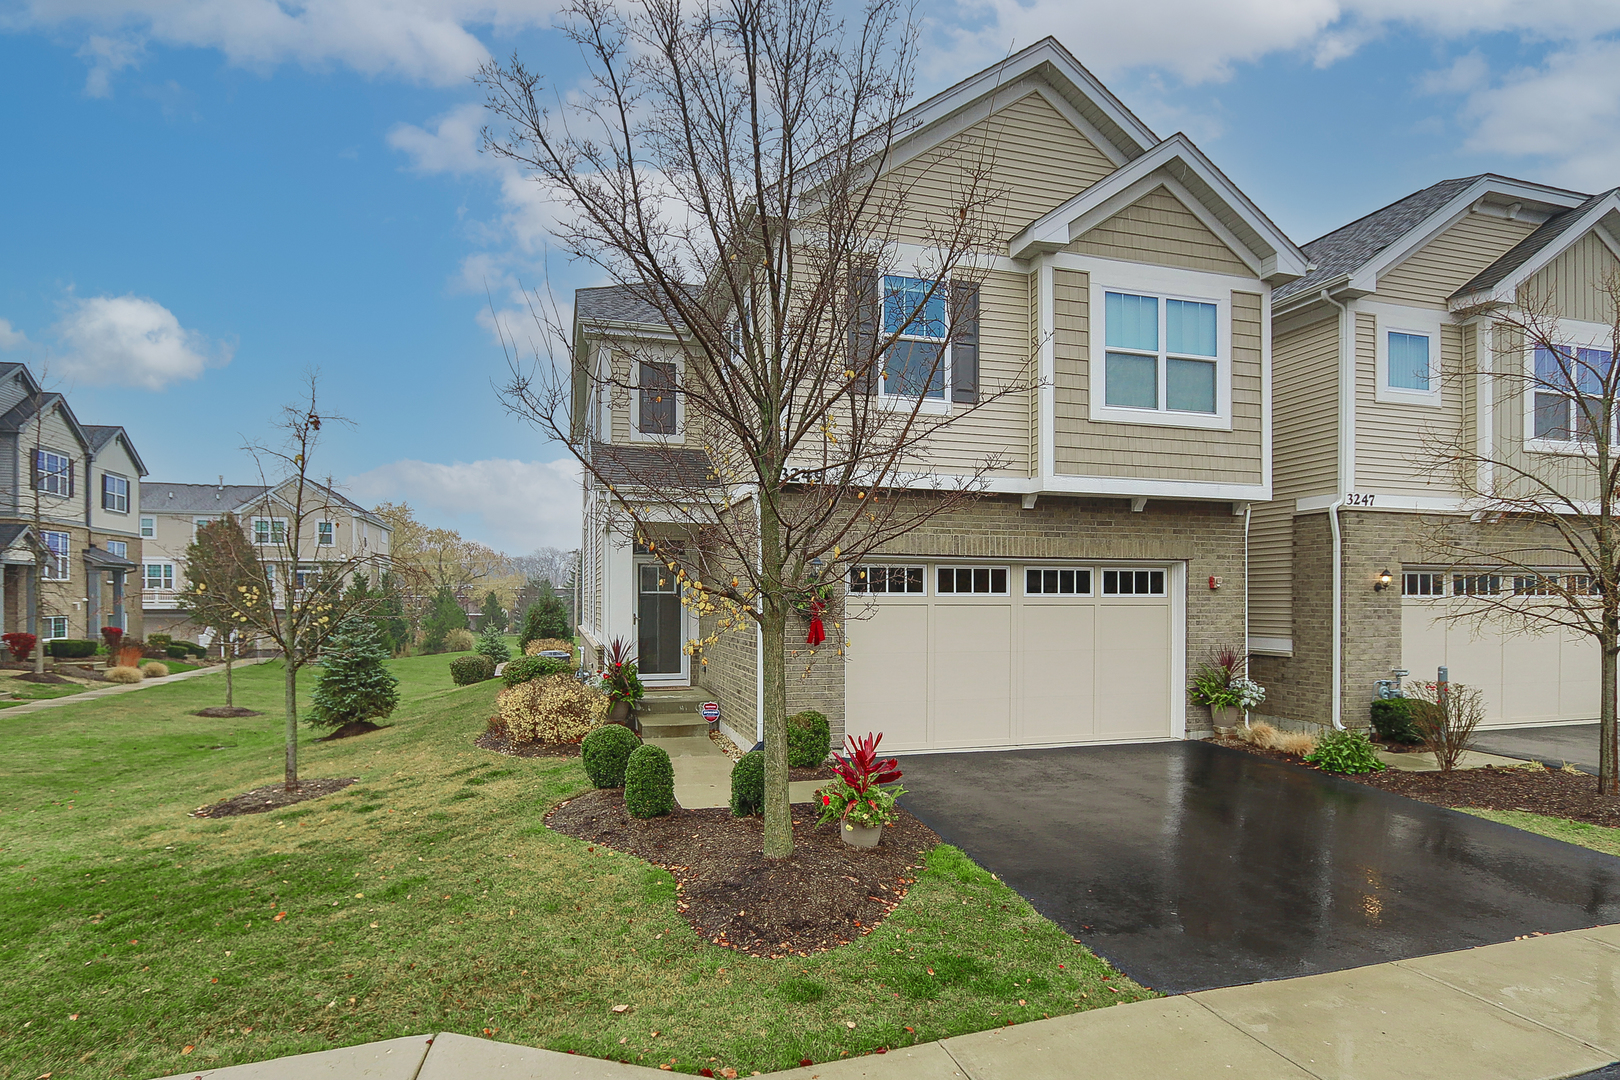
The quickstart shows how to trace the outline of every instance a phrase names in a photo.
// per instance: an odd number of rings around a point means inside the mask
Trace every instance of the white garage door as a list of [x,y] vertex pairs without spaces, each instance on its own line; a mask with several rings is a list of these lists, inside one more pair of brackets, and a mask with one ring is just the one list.
[[1492,626],[1477,627],[1436,617],[1468,603],[1466,596],[1453,595],[1462,588],[1511,588],[1511,579],[1490,575],[1470,575],[1464,578],[1439,573],[1409,572],[1403,573],[1402,662],[1412,680],[1433,681],[1440,666],[1447,666],[1450,680],[1482,689],[1486,704],[1486,726],[1501,726],[1596,718],[1599,704],[1599,652],[1589,637],[1567,633],[1507,634]]
[[850,647],[846,672],[846,727],[851,733],[882,732],[884,750],[958,749],[1167,739],[1178,733],[1179,650],[1173,648],[1178,576],[1174,566],[921,562],[862,566],[853,571],[848,602]]

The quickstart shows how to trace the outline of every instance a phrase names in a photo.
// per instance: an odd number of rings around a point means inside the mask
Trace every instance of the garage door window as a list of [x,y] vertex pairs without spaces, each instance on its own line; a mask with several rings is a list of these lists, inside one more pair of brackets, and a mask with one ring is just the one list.
[[1026,568],[1025,595],[1090,595],[1092,590],[1091,571],[1087,569],[1061,569]]
[[1501,577],[1497,575],[1459,575],[1453,577],[1453,595],[1462,596],[1488,595],[1492,596],[1501,594]]
[[1131,569],[1110,570],[1102,571],[1103,595],[1165,595],[1165,570]]
[[910,566],[865,564],[852,567],[850,576],[849,592],[853,594],[902,594],[921,595],[925,593],[925,576],[923,566]]
[[1445,596],[1445,577],[1444,573],[1419,572],[1405,572],[1403,576],[1403,595],[1430,596]]
[[942,595],[957,594],[1008,595],[1008,570],[1004,567],[942,567],[937,567],[937,592]]

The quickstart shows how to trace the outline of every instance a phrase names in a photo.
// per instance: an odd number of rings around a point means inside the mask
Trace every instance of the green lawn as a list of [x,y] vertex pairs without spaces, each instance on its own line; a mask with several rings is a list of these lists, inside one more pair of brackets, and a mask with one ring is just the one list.
[[88,687],[74,683],[49,684],[20,681],[13,675],[7,675],[0,684],[0,709],[16,706],[31,701],[52,699],[84,692]]
[[587,786],[578,761],[504,758],[473,747],[500,683],[452,688],[444,655],[393,660],[404,700],[389,729],[352,740],[300,746],[305,777],[360,776],[340,794],[275,813],[223,820],[189,819],[187,810],[279,778],[280,665],[246,667],[236,674],[236,703],[265,711],[259,719],[202,719],[189,714],[222,701],[223,681],[214,675],[0,721],[0,1078],[151,1077],[442,1029],[692,1071],[704,1066],[766,1071],[1150,996],[1108,968],[953,848],[941,847],[895,914],[855,944],[805,960],[759,961],[702,941],[675,911],[673,878],[645,863],[546,830],[546,808]]
[[1458,808],[1467,813],[1535,833],[1593,849],[1611,855],[1620,856],[1620,829],[1520,811],[1502,811],[1474,808]]

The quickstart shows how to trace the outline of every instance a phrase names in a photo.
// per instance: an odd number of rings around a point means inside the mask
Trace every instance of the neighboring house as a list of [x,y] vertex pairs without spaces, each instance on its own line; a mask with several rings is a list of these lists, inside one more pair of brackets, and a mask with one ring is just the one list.
[[[916,106],[889,166],[947,185],[992,146],[1004,191],[995,255],[977,291],[978,382],[948,376],[938,409],[975,401],[979,384],[1038,383],[992,403],[939,438],[936,473],[949,476],[951,463],[1001,456],[981,501],[910,534],[852,574],[849,656],[789,645],[789,707],[822,709],[840,730],[884,732],[884,750],[959,749],[1181,738],[1209,729],[1208,711],[1187,704],[1188,666],[1245,637],[1245,528],[1250,505],[1271,498],[1271,367],[1269,322],[1273,291],[1307,272],[1305,256],[1183,135],[1159,138],[1050,38]],[[580,631],[592,651],[619,636],[638,646],[642,676],[651,686],[700,684],[722,704],[722,724],[744,746],[758,738],[760,683],[753,635],[724,636],[697,673],[683,647],[699,630],[668,577],[611,512],[609,496],[586,472]],[[625,400],[584,400],[591,381],[576,379],[576,434],[609,484],[637,500],[655,501],[675,472],[683,485],[709,476],[709,463],[669,387],[684,377],[678,342],[653,312],[620,288],[579,290],[573,332],[578,371],[616,371],[615,341],[666,342],[670,361],[645,363]],[[885,291],[908,288],[907,268],[885,267]],[[927,247],[921,226],[899,243]]]
[[1567,398],[1525,393],[1522,375],[1534,372],[1534,353],[1496,327],[1495,314],[1547,302],[1558,309],[1571,346],[1599,342],[1606,355],[1616,315],[1602,285],[1620,266],[1620,194],[1592,196],[1491,174],[1439,182],[1304,246],[1314,269],[1273,294],[1276,502],[1255,509],[1251,541],[1251,646],[1256,674],[1272,691],[1261,712],[1285,720],[1364,727],[1379,684],[1401,670],[1431,682],[1444,664],[1451,679],[1483,689],[1491,725],[1596,717],[1598,710],[1598,653],[1588,639],[1555,633],[1517,636],[1435,619],[1473,593],[1501,594],[1534,584],[1487,568],[1437,564],[1432,530],[1439,521],[1454,530],[1523,530],[1524,525],[1480,522],[1470,515],[1452,472],[1434,465],[1434,449],[1465,440],[1486,455],[1525,462],[1534,474],[1571,450]]
[[[165,632],[177,639],[208,644],[214,637],[212,629],[196,625],[178,605],[178,594],[186,588],[185,555],[199,525],[233,514],[250,539],[262,546],[266,560],[285,560],[292,480],[275,486],[223,484],[223,477],[218,484],[146,483],[139,528],[146,541],[141,565],[143,605],[148,632]],[[321,564],[358,558],[374,585],[390,564],[392,529],[383,519],[339,493],[314,486],[312,499],[331,508],[308,519],[299,544],[295,588],[303,584],[307,576],[321,573]],[[284,582],[276,582],[277,606],[282,603]]]
[[98,640],[102,626],[117,626],[135,635],[142,633],[139,607],[125,601],[141,556],[141,538],[137,525],[145,467],[123,427],[81,424],[62,394],[45,391],[25,364],[0,364],[0,615],[0,632],[27,631],[46,639],[75,638]]

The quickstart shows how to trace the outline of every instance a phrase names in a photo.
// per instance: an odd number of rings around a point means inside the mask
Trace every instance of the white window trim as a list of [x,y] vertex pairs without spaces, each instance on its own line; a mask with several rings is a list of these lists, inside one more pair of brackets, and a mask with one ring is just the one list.
[[[1041,601],[1057,601],[1073,598],[1091,598],[1097,596],[1097,591],[1100,586],[1099,575],[1102,568],[1094,564],[1052,564],[1033,562],[1022,563],[1021,597]],[[1082,592],[1065,593],[1056,591],[1052,592],[1029,592],[1027,574],[1032,571],[1043,572],[1048,570],[1082,572],[1088,574],[1088,588]]]
[[[1104,565],[1097,567],[1095,586],[1095,595],[1101,598],[1124,599],[1149,599],[1169,596],[1173,585],[1170,568],[1162,565]],[[1141,593],[1107,593],[1104,587],[1104,579],[1106,574],[1114,571],[1133,574],[1140,572],[1159,572],[1164,574],[1165,591],[1160,593],[1149,592]]]
[[[127,515],[130,511],[133,492],[133,485],[128,477],[106,470],[103,474],[102,491],[102,509],[107,512],[116,513]],[[119,480],[123,482],[125,486],[123,498],[125,506],[122,510],[106,505],[107,492],[106,485],[108,479]]]
[[[336,521],[319,521],[316,525],[316,547],[336,547]],[[322,531],[322,526],[326,526],[326,532]],[[323,536],[327,538],[323,541]]]
[[848,572],[851,576],[858,567],[881,567],[886,570],[897,568],[906,570],[921,569],[923,587],[920,592],[880,592],[858,591],[849,587],[851,581],[846,577],[846,590],[849,596],[859,598],[886,597],[904,597],[917,598],[929,596],[932,591],[930,579],[931,564],[912,562],[874,561],[854,564]]
[[[1405,306],[1362,302],[1357,309],[1375,316],[1375,375],[1374,398],[1378,403],[1411,405],[1432,408],[1443,407],[1442,387],[1444,366],[1442,328],[1446,319],[1441,311]],[[1399,333],[1425,337],[1429,340],[1430,389],[1426,391],[1389,386],[1389,333]]]
[[[1089,310],[1089,417],[1092,421],[1232,431],[1231,289],[1225,285],[1231,278],[1169,268],[1100,263],[1090,275]],[[1216,413],[1208,414],[1107,405],[1105,295],[1110,291],[1154,296],[1160,300],[1159,401],[1165,401],[1167,341],[1164,336],[1165,300],[1181,300],[1216,305]]]
[[879,307],[879,337],[887,337],[888,331],[885,325],[885,279],[890,276],[936,282],[944,303],[947,335],[943,340],[910,333],[901,334],[898,340],[941,344],[945,350],[942,359],[942,395],[938,399],[915,395],[891,393],[886,389],[887,375],[882,364],[878,369],[876,391],[872,396],[880,407],[894,411],[910,411],[914,409],[925,415],[944,415],[949,414],[953,391],[950,336],[951,314],[950,282],[941,280],[938,275],[923,268],[919,262],[910,266],[893,267],[878,274]]
[[[285,543],[287,532],[287,519],[283,517],[265,517],[255,516],[250,519],[250,536],[255,546],[270,546]],[[269,539],[262,541],[258,539],[258,526],[259,522],[270,522]],[[278,541],[274,537],[274,522],[281,522],[282,540]]]
[[[44,641],[64,640],[69,637],[68,616],[41,616],[41,629],[45,630],[48,625],[52,631],[42,636]],[[63,629],[61,634],[54,633],[54,626],[59,620]]]
[[[149,562],[142,565],[141,573],[142,589],[149,592],[174,592],[175,568],[173,563],[157,562]],[[159,574],[160,580],[167,578],[168,585],[151,586],[151,577],[147,570],[151,567],[168,567],[168,574]]]
[[[128,546],[127,541],[117,540],[104,540],[105,548],[109,553],[123,558],[127,558],[127,550]],[[123,546],[123,551],[114,551],[112,546],[116,544]]]
[[634,365],[635,388],[629,394],[630,441],[646,443],[683,443],[685,439],[685,416],[684,395],[675,393],[675,431],[669,434],[643,432],[640,428],[640,415],[641,393],[640,378],[642,362],[673,364],[675,369],[675,383],[677,387],[683,386],[685,381],[685,371],[683,359],[676,355],[661,357],[627,354],[629,363]]
[[[62,498],[70,498],[74,496],[73,482],[76,460],[73,456],[50,448],[40,446],[31,449],[31,454],[38,454],[38,478],[34,489],[40,493]],[[57,458],[66,463],[66,469],[53,471],[46,469],[44,460],[46,455]],[[55,490],[51,487],[46,486],[48,481],[55,481],[58,486],[65,486],[67,490]]]
[[[155,538],[156,532],[156,523],[155,516],[150,516],[144,515],[139,517],[138,529],[139,535],[143,538]],[[146,531],[149,526],[151,530],[150,534]]]
[[[72,554],[73,542],[71,533],[60,530],[41,530],[40,537],[46,548],[43,581],[69,582],[72,577]],[[62,536],[67,538],[65,549],[59,556],[49,544],[49,536]],[[58,574],[50,573],[59,566],[62,572]]]
[[[962,597],[1012,597],[1013,575],[1012,567],[1006,564],[939,562],[933,565],[934,585],[934,594],[939,597],[957,598]],[[990,571],[1001,570],[1005,575],[1006,588],[1000,592],[992,591],[982,593],[970,590],[965,592],[960,591],[942,592],[938,587],[938,574],[940,570],[958,571],[962,570],[975,571],[981,569]],[[925,588],[928,583],[925,578]]]
[[[1527,452],[1555,455],[1584,456],[1591,444],[1575,439],[1534,438],[1535,410],[1535,344],[1527,342],[1524,347],[1522,361],[1526,387],[1521,395],[1523,444]],[[1557,332],[1561,343],[1576,347],[1612,349],[1612,327],[1602,324],[1563,319],[1558,321]]]

